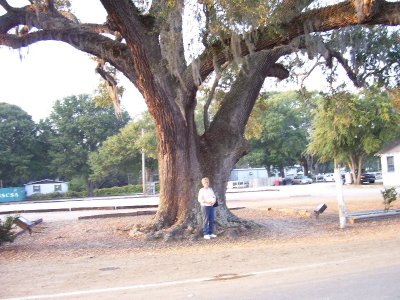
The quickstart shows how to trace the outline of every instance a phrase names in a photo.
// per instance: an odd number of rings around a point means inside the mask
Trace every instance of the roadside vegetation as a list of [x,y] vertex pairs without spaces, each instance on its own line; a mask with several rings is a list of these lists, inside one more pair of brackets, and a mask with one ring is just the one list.
[[[142,151],[146,152],[146,180],[157,182],[156,140],[154,126],[148,113],[144,113],[133,121],[124,111],[122,120],[115,118],[113,107],[97,108],[89,96],[82,95],[57,101],[50,118],[35,124],[27,113],[18,107],[4,103],[0,103],[0,115],[7,116],[7,122],[0,123],[2,139],[11,139],[17,129],[21,132],[24,142],[16,140],[11,149],[2,151],[3,155],[0,159],[3,180],[3,185],[16,186],[31,181],[47,178],[58,178],[69,181],[69,192],[64,194],[56,193],[31,196],[32,200],[43,199],[78,198],[92,196],[128,195],[143,192],[141,171]],[[282,175],[285,166],[299,165],[311,178],[319,173],[332,172],[334,158],[346,165],[353,176],[355,184],[360,182],[360,170],[367,169],[377,171],[378,158],[373,155],[383,146],[400,137],[400,115],[397,107],[395,94],[371,88],[360,94],[345,92],[329,95],[314,92],[294,91],[267,93],[261,94],[250,117],[245,134],[249,144],[249,153],[237,163],[237,167],[265,167],[269,171],[276,168]],[[89,120],[93,113],[100,114],[95,123]],[[201,111],[198,111],[198,122],[202,122]],[[97,128],[109,128],[101,133]],[[68,122],[73,115],[75,122]],[[73,107],[81,107],[78,112]],[[10,124],[18,124],[11,129]],[[158,183],[155,190],[159,191]]]
[[9,216],[7,216],[4,220],[0,219],[0,245],[1,245],[6,242],[13,242],[14,238],[13,236],[14,234],[13,230],[12,230],[14,225],[15,217]]
[[397,200],[398,192],[397,194],[396,188],[392,187],[393,188],[386,188],[383,190],[381,192],[384,199],[384,203],[383,201],[384,206],[384,210],[387,211],[392,207],[393,202]]

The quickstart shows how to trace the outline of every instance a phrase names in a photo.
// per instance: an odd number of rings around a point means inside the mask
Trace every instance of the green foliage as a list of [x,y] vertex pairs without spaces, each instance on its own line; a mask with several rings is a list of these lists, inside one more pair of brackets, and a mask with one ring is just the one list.
[[67,198],[83,198],[88,197],[88,195],[87,191],[79,191],[81,192],[75,191],[69,191],[65,193],[64,192],[64,197]]
[[18,186],[26,182],[32,176],[32,167],[36,153],[36,148],[38,144],[36,140],[36,129],[35,124],[27,113],[17,106],[4,103],[0,103],[0,177],[3,181],[3,186]]
[[86,179],[81,176],[75,176],[69,181],[68,190],[71,192],[82,192],[86,190]]
[[398,88],[390,89],[388,92],[390,99],[391,104],[394,109],[397,113],[400,113],[400,87],[396,87]]
[[362,162],[366,156],[375,154],[384,144],[396,139],[400,136],[400,116],[393,108],[387,94],[375,89],[364,90],[360,95],[343,92],[339,92],[333,95],[326,96],[319,101],[312,127],[311,138],[307,151],[312,154],[318,156],[321,161],[335,160],[340,163],[348,165],[353,174],[362,169]]
[[400,115],[395,113],[386,94],[375,90],[368,90],[359,95],[359,96],[344,92],[338,93],[332,96],[327,96],[318,103],[318,109],[315,115],[312,130],[312,136],[309,148],[310,152],[319,156],[321,160],[325,161],[334,158],[338,159],[341,163],[348,163],[350,158],[365,155],[373,154],[381,148],[383,144],[395,138],[399,135]]
[[[96,106],[101,107],[108,107],[113,104],[113,102],[111,98],[107,89],[107,85],[105,81],[102,81],[99,85],[96,91],[96,95],[95,95],[93,100],[95,101]],[[122,97],[124,91],[124,87],[120,86],[118,86],[118,97]],[[108,71],[113,73],[115,72],[114,68],[113,70],[108,70]],[[115,81],[118,83],[118,80]]]
[[354,105],[355,101],[353,95],[344,92],[333,96],[327,96],[318,101],[318,105],[312,126],[311,139],[310,143],[308,146],[308,152],[319,157],[320,161],[324,162],[329,160],[336,159],[340,162],[346,161],[347,157],[347,153],[352,147],[355,142],[354,139],[358,137],[349,128],[352,122],[357,123],[353,128],[358,129],[357,121],[351,119],[355,116],[356,110]]
[[104,196],[109,196],[128,195],[133,194],[142,193],[143,191],[142,185],[129,185],[121,187],[116,187],[100,189],[95,189],[94,192],[94,196],[99,196],[97,197]]
[[[400,55],[399,30],[393,29],[382,26],[378,26],[365,28],[360,26],[350,28],[346,28],[334,33],[332,37],[335,38],[328,44],[333,48],[344,53],[348,53],[347,61],[355,72],[358,82],[363,86],[395,86],[400,84],[400,80],[399,76],[392,76],[400,73]],[[352,47],[351,51],[345,51],[344,47],[348,49]],[[370,70],[376,70],[375,72]]]
[[128,174],[134,172],[140,172],[141,168],[141,161],[142,149],[144,149],[146,157],[146,166],[156,168],[156,139],[154,126],[150,118],[148,113],[144,113],[140,119],[130,122],[115,135],[111,136],[104,141],[98,151],[90,153],[89,158],[90,167],[92,171],[90,179],[97,182],[104,180],[111,174],[115,177],[119,173]]
[[[106,188],[98,189],[94,189],[93,196],[98,197],[114,196],[127,195],[142,193],[143,191],[142,185],[125,185],[127,186],[117,187]],[[83,198],[88,197],[88,193],[85,191],[80,192],[74,191],[70,191],[63,194],[59,193],[39,194],[35,194],[30,197],[30,200],[47,200],[60,199],[79,198]],[[156,186],[156,190],[159,190],[159,186]]]
[[1,245],[5,242],[13,242],[14,238],[13,239],[13,234],[12,230],[14,222],[16,218],[17,217],[7,216],[5,220],[3,222],[0,218],[0,245]]
[[250,141],[252,147],[250,153],[239,162],[240,164],[256,166],[264,165],[265,166],[280,166],[291,165],[299,162],[307,145],[308,139],[308,129],[310,125],[311,116],[308,110],[306,110],[300,97],[295,91],[281,93],[261,94],[254,109],[247,125],[245,135]]
[[114,134],[128,122],[129,118],[128,114],[124,112],[121,119],[116,118],[112,107],[99,107],[86,95],[68,97],[56,102],[52,112],[48,121],[54,133],[50,140],[51,144],[51,149],[48,154],[51,158],[51,166],[54,173],[64,177],[70,177],[81,176],[87,180],[90,170],[88,160],[89,153],[95,151],[106,138]]
[[391,205],[397,198],[397,193],[396,188],[392,187],[393,188],[386,188],[383,190],[381,192],[384,199],[384,210],[387,211],[390,209]]
[[206,5],[203,9],[207,14],[209,23],[208,25],[209,31],[208,31],[210,42],[217,36],[224,38],[224,35],[228,32],[242,33],[250,28],[253,28],[270,24],[274,17],[279,19],[281,15],[272,16],[272,11],[277,3],[276,1],[244,0],[228,1],[229,0],[215,1],[211,1],[207,0],[202,2]]
[[43,194],[37,193],[32,195],[27,198],[30,200],[44,200],[57,199],[61,199],[68,198],[64,193],[60,193],[55,192],[51,193]]

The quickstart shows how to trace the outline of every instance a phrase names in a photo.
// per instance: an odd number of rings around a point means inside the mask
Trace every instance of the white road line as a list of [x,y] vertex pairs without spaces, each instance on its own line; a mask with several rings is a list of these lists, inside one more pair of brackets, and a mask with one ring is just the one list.
[[[119,287],[99,289],[80,290],[76,291],[62,293],[50,294],[27,296],[20,297],[14,298],[6,298],[2,300],[22,300],[58,298],[73,296],[81,296],[90,294],[107,293],[130,290],[139,289],[157,288],[161,287],[181,285],[191,283],[195,283],[211,281],[215,281],[218,277],[207,277],[205,278],[198,278],[183,280],[162,282],[158,283],[148,284],[143,284]],[[254,272],[239,274],[234,275],[238,277],[254,276],[275,273],[291,272],[296,271],[321,267],[328,265],[340,264],[355,260],[368,258],[371,256],[359,256],[359,257],[350,259],[346,259],[335,261],[311,264],[303,265],[294,267],[280,268]]]

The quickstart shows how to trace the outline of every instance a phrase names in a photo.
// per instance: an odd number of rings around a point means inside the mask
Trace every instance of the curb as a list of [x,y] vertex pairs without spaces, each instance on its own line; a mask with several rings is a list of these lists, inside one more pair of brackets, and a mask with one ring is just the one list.
[[105,218],[124,217],[136,216],[147,215],[152,215],[156,214],[157,211],[155,210],[150,210],[146,211],[141,211],[125,213],[121,213],[103,214],[87,216],[84,216],[78,217],[78,220],[95,219]]

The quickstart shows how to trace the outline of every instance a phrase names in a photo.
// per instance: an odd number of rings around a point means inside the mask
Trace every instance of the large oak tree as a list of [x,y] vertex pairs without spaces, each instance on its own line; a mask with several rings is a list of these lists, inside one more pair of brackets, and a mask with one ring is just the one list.
[[[65,11],[68,7],[64,1],[45,0],[31,0],[29,5],[19,8],[12,7],[7,0],[0,0],[0,4],[7,12],[0,17],[0,45],[16,48],[26,47],[39,41],[53,40],[67,43],[79,50],[86,52],[99,58],[98,72],[107,82],[111,92],[116,91],[114,78],[106,72],[105,65],[111,65],[125,75],[138,89],[143,96],[156,127],[160,182],[160,205],[152,226],[153,230],[167,232],[170,237],[193,231],[200,221],[196,197],[201,177],[206,176],[210,177],[214,189],[220,200],[217,217],[219,224],[223,226],[235,226],[243,223],[228,210],[225,204],[225,190],[228,177],[233,166],[248,150],[243,134],[250,113],[266,77],[286,78],[289,73],[277,60],[307,46],[314,45],[312,38],[323,32],[333,31],[350,26],[398,25],[400,21],[400,2],[372,1],[353,0],[328,5],[308,0],[248,1],[201,0],[195,1],[173,0],[140,1],[122,0],[99,0],[108,14],[104,24],[83,24],[75,17]],[[241,68],[219,108],[202,135],[198,134],[195,124],[194,115],[197,93],[201,84],[215,72],[219,73],[233,62]],[[191,37],[195,37],[195,31],[199,30],[202,47],[194,48],[200,52],[194,59],[185,59],[184,24],[191,27],[185,31]],[[183,13],[197,12],[202,19],[195,23],[187,23]],[[318,45],[313,49],[321,52],[329,59],[338,55],[329,55],[329,49]]]

